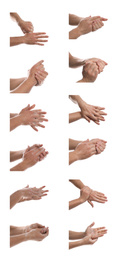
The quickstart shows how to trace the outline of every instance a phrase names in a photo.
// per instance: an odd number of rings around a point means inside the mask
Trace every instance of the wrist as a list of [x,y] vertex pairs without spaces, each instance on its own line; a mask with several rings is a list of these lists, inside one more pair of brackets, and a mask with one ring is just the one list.
[[27,169],[28,167],[26,163],[24,162],[26,161],[22,161],[19,165],[20,172],[21,171],[23,171]]
[[87,199],[81,196],[80,195],[80,200],[81,204],[85,202],[86,202]]
[[73,150],[75,161],[80,160],[81,160],[80,152],[75,150],[74,152]]
[[86,78],[83,77],[81,80],[77,81],[77,83],[83,83],[90,82],[90,80]]
[[78,155],[77,157],[76,151],[71,151],[73,152],[70,152],[72,160],[72,162],[74,162],[78,160]]
[[35,75],[30,73],[27,79],[27,83],[28,81],[31,85],[35,86],[37,83],[37,81],[35,77],[33,76]]

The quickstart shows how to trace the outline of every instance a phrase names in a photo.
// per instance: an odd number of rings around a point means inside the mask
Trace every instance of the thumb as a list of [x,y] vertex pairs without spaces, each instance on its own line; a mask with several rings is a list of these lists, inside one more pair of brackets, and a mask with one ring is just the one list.
[[88,202],[93,208],[94,206],[94,205],[89,199]]
[[95,224],[95,222],[94,222],[88,227],[93,227]]

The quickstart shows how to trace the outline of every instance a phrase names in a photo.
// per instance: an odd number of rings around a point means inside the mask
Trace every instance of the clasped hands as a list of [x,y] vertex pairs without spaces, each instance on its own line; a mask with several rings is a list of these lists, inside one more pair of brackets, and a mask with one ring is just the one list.
[[104,26],[104,23],[102,23],[108,20],[108,19],[98,16],[95,16],[91,17],[91,16],[84,18],[79,18],[78,16],[78,20],[76,16],[77,23],[75,20],[75,24],[71,24],[71,19],[73,19],[73,15],[70,14],[69,17],[69,21],[70,25],[77,25],[77,27],[69,32],[69,39],[76,39],[82,35],[92,32],[93,32],[99,29]]
[[44,60],[42,60],[38,62],[28,71],[28,78],[34,81],[34,85],[36,86],[41,85],[47,76],[48,74],[48,72],[46,72],[43,64]]
[[78,142],[78,145],[76,141],[74,142],[76,142],[76,146],[74,145],[73,147],[73,144],[74,140],[70,139],[69,140],[69,147],[70,147],[72,143],[73,148],[70,148],[70,150],[74,150],[74,151],[69,153],[69,164],[71,164],[76,161],[79,160],[87,159],[88,158],[94,155],[101,154],[99,153],[103,152],[106,146],[107,141],[102,140],[97,138],[98,139],[93,139],[91,140],[87,139],[87,140],[82,142]]
[[91,58],[84,60],[82,60],[78,58],[73,56],[69,53],[69,67],[72,68],[77,68],[81,66],[83,66],[82,74],[83,78],[81,80],[77,81],[77,83],[82,82],[93,82],[97,79],[98,73],[99,75],[102,71],[103,73],[104,67],[108,64],[105,61],[98,58]]
[[89,59],[85,61],[85,65],[83,67],[82,74],[83,78],[81,80],[77,81],[77,83],[82,82],[94,82],[97,78],[99,73],[100,74],[102,71],[103,73],[104,68],[107,64],[106,62],[100,59],[96,58],[93,58]]
[[41,161],[45,158],[48,153],[48,151],[46,151],[42,144],[36,144],[32,146],[27,146],[29,147],[25,150],[16,152],[10,152],[10,161],[14,161],[18,159],[22,159],[22,161],[17,165],[10,169],[10,171],[23,171],[29,168],[30,167],[34,166],[37,162]]

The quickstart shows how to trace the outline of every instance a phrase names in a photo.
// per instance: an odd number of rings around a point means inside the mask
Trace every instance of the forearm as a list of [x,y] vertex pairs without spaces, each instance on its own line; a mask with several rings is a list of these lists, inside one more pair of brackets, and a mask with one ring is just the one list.
[[76,152],[70,152],[69,155],[69,165],[75,162],[76,160],[77,162],[77,157],[75,153]]
[[13,236],[22,234],[26,232],[26,226],[21,227],[11,226],[10,227],[10,236]]
[[81,240],[73,242],[69,242],[69,249],[70,249],[84,245],[84,242],[82,238]]
[[77,68],[77,67],[85,65],[85,60],[82,60],[78,58],[74,57],[69,53],[69,67],[73,68]]
[[22,162],[17,165],[11,168],[10,171],[23,171],[27,169],[28,167],[24,164],[26,163]]
[[78,120],[82,118],[81,113],[82,112],[76,112],[74,113],[70,113],[69,116],[69,123],[71,123]]
[[94,82],[89,80],[89,79],[83,77],[82,79],[77,81],[76,83],[85,83]]
[[11,93],[29,93],[34,85],[38,84],[37,83],[36,79],[33,77],[28,77],[25,81],[18,86],[15,90],[11,91]]
[[14,117],[18,116],[18,113],[10,113],[10,119]]
[[69,210],[76,207],[85,202],[85,201],[82,200],[81,197],[80,198],[73,200],[69,202]]
[[22,116],[20,115],[18,115],[10,119],[10,131],[11,131],[17,127],[21,125],[22,125]]
[[74,179],[70,179],[69,181],[78,188],[81,189],[85,186],[82,182],[81,180]]
[[72,240],[81,239],[85,237],[85,232],[81,232],[69,231],[69,239]]
[[21,44],[24,44],[25,42],[25,36],[20,36],[18,37],[10,37],[10,45],[11,47],[14,46]]
[[69,140],[69,150],[74,150],[79,143],[81,143],[81,141],[70,139]]
[[75,25],[75,26],[79,24],[79,23],[82,18],[77,16],[78,15],[70,14],[69,15],[69,25]]
[[78,27],[76,28],[75,28],[69,32],[69,39],[76,39],[81,36],[81,34]]
[[81,108],[84,102],[80,96],[78,95],[69,95],[69,97],[74,103],[78,104],[80,108]]
[[20,243],[27,241],[28,239],[27,233],[25,233],[21,234],[12,236],[10,236],[10,247],[12,247]]
[[16,88],[28,78],[24,77],[22,78],[14,79],[10,79],[10,89],[11,91],[15,89]]
[[21,159],[23,156],[23,154],[25,150],[21,150],[19,151],[10,151],[10,162],[12,162],[16,160]]
[[16,205],[18,203],[20,203],[18,202],[22,199],[23,193],[22,195],[22,190],[19,190],[15,192],[10,196],[10,209]]
[[17,22],[19,25],[19,23],[22,19],[20,17],[17,13],[10,12],[10,14],[11,18]]

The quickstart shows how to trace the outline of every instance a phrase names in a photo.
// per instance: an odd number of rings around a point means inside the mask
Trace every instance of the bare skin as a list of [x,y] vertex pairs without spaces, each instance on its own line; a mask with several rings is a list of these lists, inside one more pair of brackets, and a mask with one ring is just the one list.
[[44,190],[45,186],[39,187],[41,188],[35,188],[37,187],[30,188],[28,184],[26,187],[17,191],[12,194],[11,193],[10,200],[10,209],[14,207],[17,203],[31,200],[39,200],[45,196],[47,195],[48,190]]
[[41,241],[46,238],[49,234],[49,228],[41,225],[39,224],[32,224],[32,225],[24,227],[17,227],[11,226],[10,229],[10,247],[12,247],[19,244],[20,243],[25,242],[30,240],[37,241]]
[[11,79],[10,82],[10,87],[11,93],[29,93],[33,87],[33,86],[37,86],[42,84],[46,78],[48,74],[45,70],[44,67],[43,63],[44,61],[42,60],[38,62],[28,71],[28,76],[27,78],[15,79]]
[[79,232],[69,231],[69,239],[71,240],[75,240],[80,239],[77,241],[73,242],[69,242],[69,249],[71,249],[79,246],[86,245],[91,245],[95,243],[96,241],[97,243],[98,238],[102,237],[103,236],[107,233],[107,229],[105,227],[93,228],[91,227],[93,227],[95,223],[94,222],[89,226],[88,226],[86,230],[83,232]]
[[81,160],[86,159],[96,154],[101,154],[99,153],[103,152],[106,147],[106,144],[107,142],[103,140],[99,139],[93,139],[89,141],[89,139],[88,138],[85,142],[84,140],[83,142],[71,139],[69,139],[69,150],[75,150],[69,153],[69,165],[78,160]]
[[87,201],[93,208],[94,206],[94,205],[92,201],[98,202],[99,203],[103,203],[107,202],[107,198],[103,193],[99,192],[93,190],[87,186],[86,186],[79,180],[68,180],[73,184],[79,189],[80,189],[80,197],[79,197],[76,199],[69,202],[69,209],[71,209]]
[[70,14],[69,17],[69,24],[72,25],[77,25],[77,27],[70,31],[69,34],[69,39],[76,39],[81,36],[97,30],[104,26],[104,23],[103,22],[107,21],[107,19],[99,16],[92,16],[94,17],[88,16],[90,17],[83,18],[73,15]]
[[20,152],[20,157],[19,155],[19,151],[10,152],[10,160],[15,161],[13,160],[17,160],[18,155],[20,158],[18,159],[22,158],[22,161],[18,164],[10,169],[10,171],[23,171],[29,168],[30,167],[34,166],[36,163],[44,159],[48,153],[43,147],[43,145],[34,145],[30,147],[29,147],[25,150],[21,150],[24,152]]
[[12,112],[12,117],[10,114],[10,131],[14,130],[17,127],[21,125],[29,125],[36,131],[38,131],[37,127],[41,127],[44,128],[46,127],[42,124],[41,123],[45,121],[46,122],[48,121],[45,117],[46,112],[45,112],[40,109],[32,110],[35,106],[35,105],[30,106],[29,104],[28,106],[21,110],[20,113],[16,114],[15,112],[14,116]]
[[14,37],[10,37],[10,46],[15,46],[20,44],[24,44],[37,45],[44,46],[44,43],[48,41],[47,39],[48,37],[45,32],[40,32],[34,33],[34,28],[31,22],[29,22],[22,20],[18,14],[16,13],[10,13],[11,18],[15,21],[16,21],[18,25],[21,29],[24,34],[25,34],[24,36]]
[[69,123],[76,121],[82,118],[83,118],[89,122],[90,123],[92,121],[98,125],[100,124],[100,121],[105,121],[105,120],[104,116],[108,115],[102,110],[106,109],[103,107],[95,106],[87,104],[86,102],[82,100],[82,98],[78,95],[70,95],[69,97],[72,101],[78,105],[81,110],[82,111],[80,111],[73,113],[69,114]]
[[77,81],[77,83],[90,82],[94,82],[97,78],[99,73],[103,72],[104,68],[107,64],[106,62],[98,58],[92,58],[84,60],[84,59],[82,60],[78,58],[73,56],[69,53],[69,67],[72,68],[76,68],[82,66],[83,66],[82,77],[83,75],[82,79]]
[[25,21],[22,19],[21,18],[17,13],[10,12],[10,15],[14,22],[15,21],[16,22],[24,34],[27,33],[33,32],[34,30],[33,24],[31,22],[27,21]]

